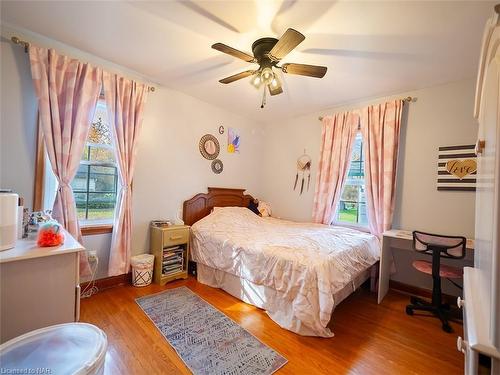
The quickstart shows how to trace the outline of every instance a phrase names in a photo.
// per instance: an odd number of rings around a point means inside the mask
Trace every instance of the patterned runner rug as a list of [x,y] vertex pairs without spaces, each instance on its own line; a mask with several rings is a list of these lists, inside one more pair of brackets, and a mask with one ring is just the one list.
[[196,375],[210,375],[214,374],[227,375],[263,375],[272,374],[287,363],[286,359],[278,353],[263,343],[228,317],[199,297],[186,287],[179,287],[136,299],[139,305],[173,347],[190,370]]

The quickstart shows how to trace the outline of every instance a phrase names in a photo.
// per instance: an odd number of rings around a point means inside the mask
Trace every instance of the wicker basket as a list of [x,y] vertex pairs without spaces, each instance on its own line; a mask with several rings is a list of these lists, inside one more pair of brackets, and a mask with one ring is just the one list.
[[140,287],[146,286],[151,284],[153,276],[154,255],[148,254],[142,254],[140,255],[134,256],[131,258],[132,274],[132,282],[133,286]]

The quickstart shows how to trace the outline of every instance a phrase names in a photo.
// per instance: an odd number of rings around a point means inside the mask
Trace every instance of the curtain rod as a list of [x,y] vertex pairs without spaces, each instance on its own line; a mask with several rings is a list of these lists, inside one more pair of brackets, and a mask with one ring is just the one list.
[[[12,35],[11,40],[14,44],[23,46],[24,48],[24,52],[27,54],[29,49],[30,43],[23,40],[22,40],[16,36],[13,36]],[[155,91],[155,87],[151,86],[148,86],[148,91],[153,92]]]
[[[409,96],[407,97],[406,97],[400,100],[404,101],[402,102],[406,102],[408,103],[414,100],[415,99],[417,98]],[[320,121],[322,121],[324,117],[323,116],[319,116],[318,119]]]

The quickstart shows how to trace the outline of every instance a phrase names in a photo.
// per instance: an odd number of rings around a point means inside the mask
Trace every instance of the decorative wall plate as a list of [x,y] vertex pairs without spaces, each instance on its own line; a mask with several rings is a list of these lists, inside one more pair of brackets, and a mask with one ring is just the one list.
[[223,170],[223,164],[221,160],[220,159],[216,159],[212,161],[211,165],[212,171],[216,174],[220,174]]
[[210,134],[206,134],[200,139],[199,144],[199,150],[202,156],[207,159],[210,160],[216,159],[219,154],[220,150],[220,146],[218,141],[216,137]]

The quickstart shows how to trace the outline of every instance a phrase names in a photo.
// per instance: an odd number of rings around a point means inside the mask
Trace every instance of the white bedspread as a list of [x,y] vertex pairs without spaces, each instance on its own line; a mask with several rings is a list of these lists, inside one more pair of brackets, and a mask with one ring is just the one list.
[[279,311],[267,311],[269,315],[283,327],[299,333],[299,327],[305,326],[306,331],[318,336],[329,337],[334,336],[327,326],[335,305],[334,294],[348,284],[357,275],[372,265],[379,259],[380,247],[379,240],[373,235],[348,228],[307,223],[299,223],[271,218],[261,218],[246,208],[236,207],[219,208],[192,226],[192,257],[194,261],[239,277],[260,285],[267,286],[280,292],[292,306],[291,312],[294,316],[282,317]]

